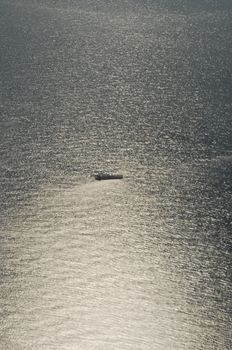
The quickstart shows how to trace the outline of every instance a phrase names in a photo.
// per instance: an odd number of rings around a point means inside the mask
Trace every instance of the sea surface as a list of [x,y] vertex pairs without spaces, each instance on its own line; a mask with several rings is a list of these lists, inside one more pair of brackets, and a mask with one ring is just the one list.
[[[232,80],[232,2],[224,0],[75,0],[70,1],[40,0],[0,0],[0,350],[232,350]],[[99,171],[123,174],[123,180],[95,181],[91,175]]]

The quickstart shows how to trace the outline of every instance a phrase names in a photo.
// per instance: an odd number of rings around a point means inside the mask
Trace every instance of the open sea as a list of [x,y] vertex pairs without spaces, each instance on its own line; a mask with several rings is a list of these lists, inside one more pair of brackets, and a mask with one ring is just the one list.
[[[0,350],[232,350],[232,0],[0,0]],[[123,173],[123,180],[95,181],[91,175],[97,172]]]

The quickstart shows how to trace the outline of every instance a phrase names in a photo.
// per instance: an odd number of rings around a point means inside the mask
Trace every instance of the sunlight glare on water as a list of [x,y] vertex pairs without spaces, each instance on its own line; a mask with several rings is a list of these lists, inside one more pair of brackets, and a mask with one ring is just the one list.
[[[232,162],[231,75],[231,4],[226,1],[136,1],[44,1],[11,0],[0,3],[0,93],[0,228],[0,348],[6,350],[112,350],[228,350],[232,349],[231,294]],[[123,174],[123,180],[96,181],[90,175],[99,171]]]

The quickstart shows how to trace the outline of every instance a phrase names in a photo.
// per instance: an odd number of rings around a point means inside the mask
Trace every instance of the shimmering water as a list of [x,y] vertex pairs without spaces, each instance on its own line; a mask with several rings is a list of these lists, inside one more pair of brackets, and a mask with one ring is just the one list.
[[[232,5],[230,1],[141,1],[137,0],[119,1],[21,1],[0,2],[0,194],[1,198],[0,221],[0,348],[6,350],[69,350],[73,349],[126,350],[228,350],[232,348],[231,290],[232,172],[232,88],[232,20]],[[107,171],[123,173],[123,181],[94,181],[90,175],[96,171]]]

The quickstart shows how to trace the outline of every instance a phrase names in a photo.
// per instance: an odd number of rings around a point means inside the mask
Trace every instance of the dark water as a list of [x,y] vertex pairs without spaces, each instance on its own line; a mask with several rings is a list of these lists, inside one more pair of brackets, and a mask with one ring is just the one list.
[[[6,350],[68,350],[72,349],[141,350],[228,350],[232,348],[231,298],[232,294],[231,258],[232,237],[232,64],[232,1],[164,1],[103,1],[25,1],[0,1],[0,205],[0,348]],[[94,181],[89,175],[98,170],[123,173],[123,181]]]

